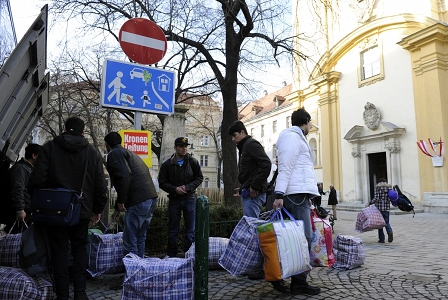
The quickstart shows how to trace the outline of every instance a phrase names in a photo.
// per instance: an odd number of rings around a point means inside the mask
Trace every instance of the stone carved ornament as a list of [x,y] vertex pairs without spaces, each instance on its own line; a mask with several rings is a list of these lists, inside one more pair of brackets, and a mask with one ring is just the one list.
[[380,121],[380,113],[374,104],[367,102],[365,106],[364,105],[365,110],[363,114],[363,118],[366,125],[369,129],[374,130],[378,128]]

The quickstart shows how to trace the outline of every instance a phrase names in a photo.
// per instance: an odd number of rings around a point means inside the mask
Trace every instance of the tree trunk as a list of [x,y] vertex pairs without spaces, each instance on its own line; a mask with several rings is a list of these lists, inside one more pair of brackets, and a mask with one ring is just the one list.
[[229,127],[234,121],[238,120],[237,95],[238,74],[239,54],[240,47],[238,46],[241,42],[234,33],[227,30],[226,41],[226,75],[224,83],[221,87],[221,90],[223,98],[223,118],[221,128],[222,149],[223,167],[224,197],[227,204],[240,204],[237,198],[233,196],[235,188],[239,187],[238,178],[237,158],[236,153],[236,147],[227,131]]

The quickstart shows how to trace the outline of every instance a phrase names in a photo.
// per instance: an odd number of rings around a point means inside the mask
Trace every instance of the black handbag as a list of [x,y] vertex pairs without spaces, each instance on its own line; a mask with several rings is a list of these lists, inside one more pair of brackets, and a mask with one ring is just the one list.
[[32,214],[31,218],[34,223],[48,225],[73,226],[79,223],[84,184],[86,175],[88,162],[86,160],[83,177],[81,192],[64,188],[50,188],[34,190],[31,201],[31,206]]

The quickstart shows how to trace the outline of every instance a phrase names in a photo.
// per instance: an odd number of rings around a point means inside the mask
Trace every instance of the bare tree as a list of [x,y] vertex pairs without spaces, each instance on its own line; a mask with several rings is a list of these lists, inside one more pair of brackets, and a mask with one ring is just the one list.
[[94,72],[101,69],[93,67],[93,70],[89,70],[84,66],[96,66],[93,64],[85,64],[85,59],[89,58],[83,53],[84,63],[71,52],[68,56],[62,57],[51,67],[50,88],[50,97],[47,109],[39,122],[40,134],[47,140],[55,137],[62,132],[65,119],[72,116],[76,116],[81,118],[86,122],[85,135],[100,152],[104,153],[103,139],[106,133],[123,126],[118,112],[112,109],[100,109],[99,104],[99,97],[100,86],[99,75]]
[[119,28],[127,19],[135,17],[144,17],[156,22],[161,27],[170,43],[171,49],[158,67],[175,70],[177,74],[176,99],[184,92],[199,94],[212,95],[217,92],[221,93],[223,101],[222,137],[223,177],[226,201],[233,201],[233,191],[237,183],[236,150],[230,136],[226,134],[230,124],[238,118],[237,98],[238,92],[245,89],[250,90],[250,81],[244,75],[248,71],[254,72],[269,64],[278,64],[277,59],[283,55],[289,56],[293,53],[290,14],[291,10],[290,1],[282,0],[259,1],[227,0],[204,1],[200,0],[185,1],[147,0],[55,0],[51,9],[54,13],[62,15],[63,20],[79,17],[83,19],[86,29],[90,30],[94,29],[110,33],[117,41]]

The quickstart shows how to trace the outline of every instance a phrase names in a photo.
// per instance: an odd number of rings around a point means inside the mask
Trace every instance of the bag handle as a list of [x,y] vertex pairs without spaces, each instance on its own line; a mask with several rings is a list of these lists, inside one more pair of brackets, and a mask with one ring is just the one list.
[[[28,226],[25,221],[19,221],[15,220],[9,231],[4,237],[5,240],[4,241],[2,246],[0,250],[0,255],[3,254],[4,251],[3,251],[6,246],[6,238],[10,235],[16,224],[16,222],[18,227],[19,225],[19,223],[22,222],[24,223],[26,228],[28,228]],[[22,231],[23,233],[23,230]]]
[[[111,220],[107,226],[105,226],[105,224],[100,220],[101,223],[105,228],[103,232],[103,234],[107,234],[106,233],[110,228],[113,223],[116,222],[117,227],[117,231],[118,233],[120,223],[117,219],[117,221]],[[123,230],[123,227],[122,228]]]
[[284,220],[282,212],[284,212],[287,214],[291,221],[293,221],[298,227],[299,225],[296,219],[283,207],[281,207],[276,210],[269,220],[269,222],[273,222],[277,220],[280,220],[282,224],[282,227],[286,227],[284,223]]

